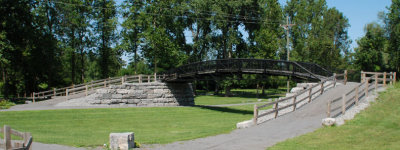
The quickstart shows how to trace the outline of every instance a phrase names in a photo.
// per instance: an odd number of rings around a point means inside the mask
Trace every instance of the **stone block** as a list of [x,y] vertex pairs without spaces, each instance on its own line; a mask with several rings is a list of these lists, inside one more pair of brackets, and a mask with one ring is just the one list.
[[96,93],[101,94],[103,94],[108,93],[108,89],[98,89],[96,92]]
[[331,126],[335,124],[336,120],[335,118],[326,118],[322,120],[322,125],[327,126]]
[[112,98],[112,94],[110,93],[106,93],[101,96],[102,98],[100,99],[111,99]]
[[117,94],[128,94],[129,90],[125,89],[119,89],[118,91],[117,89]]
[[306,88],[302,87],[295,87],[291,89],[290,92],[291,93],[297,93],[304,90]]
[[139,99],[127,99],[128,104],[137,104],[142,100]]
[[164,94],[164,90],[162,89],[154,89],[154,93],[157,94]]
[[147,99],[151,99],[160,98],[162,97],[162,94],[148,94],[147,97]]
[[112,97],[110,98],[115,99],[122,99],[122,94],[112,94]]
[[110,149],[113,150],[127,150],[133,148],[134,148],[134,133],[132,132],[127,132],[125,133],[110,133]]

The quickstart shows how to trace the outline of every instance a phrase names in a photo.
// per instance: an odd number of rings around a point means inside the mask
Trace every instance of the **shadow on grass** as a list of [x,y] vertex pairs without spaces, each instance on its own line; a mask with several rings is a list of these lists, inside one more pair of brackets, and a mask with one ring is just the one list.
[[202,109],[206,109],[216,111],[231,113],[244,114],[244,115],[249,114],[253,114],[253,111],[243,110],[236,109],[224,107],[211,106],[199,105],[195,105],[192,107],[197,107]]

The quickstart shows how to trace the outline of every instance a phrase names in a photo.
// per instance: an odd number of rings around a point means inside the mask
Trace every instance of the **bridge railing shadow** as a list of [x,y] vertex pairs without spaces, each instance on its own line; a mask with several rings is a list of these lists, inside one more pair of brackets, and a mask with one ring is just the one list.
[[211,110],[216,111],[229,113],[233,113],[246,115],[249,114],[253,114],[253,111],[251,110],[244,110],[232,108],[226,107],[215,106],[199,105],[194,105],[191,107],[197,107],[203,109]]

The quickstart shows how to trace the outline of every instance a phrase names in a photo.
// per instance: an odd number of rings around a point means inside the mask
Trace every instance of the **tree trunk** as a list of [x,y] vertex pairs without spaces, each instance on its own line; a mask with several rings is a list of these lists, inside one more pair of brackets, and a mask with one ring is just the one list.
[[227,86],[225,89],[225,97],[229,97],[231,95],[231,91],[229,90],[231,90],[231,86]]

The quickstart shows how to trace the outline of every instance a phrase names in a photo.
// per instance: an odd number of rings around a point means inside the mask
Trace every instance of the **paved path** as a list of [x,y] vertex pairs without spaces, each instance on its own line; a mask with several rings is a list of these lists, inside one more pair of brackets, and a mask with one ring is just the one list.
[[259,150],[264,150],[278,142],[310,132],[322,127],[321,120],[326,117],[326,105],[328,100],[339,97],[344,93],[349,91],[359,84],[357,83],[348,83],[347,85],[339,86],[326,92],[309,104],[306,105],[294,112],[269,121],[254,127],[243,129],[234,130],[234,131],[230,133],[187,141],[179,142],[163,145],[152,145],[155,147],[145,148],[142,149],[150,149],[185,150],[189,149],[194,150],[196,149],[201,150],[240,150],[244,149]]

